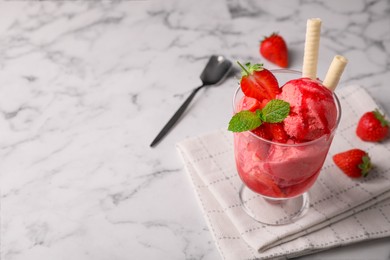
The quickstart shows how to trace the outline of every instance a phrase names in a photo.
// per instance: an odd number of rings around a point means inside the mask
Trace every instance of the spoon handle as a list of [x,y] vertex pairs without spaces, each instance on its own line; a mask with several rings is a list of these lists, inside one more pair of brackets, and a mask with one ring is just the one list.
[[195,96],[198,91],[205,86],[204,84],[194,89],[190,95],[179,108],[155,138],[151,144],[149,146],[154,147],[169,131],[178,120],[185,111],[188,106]]

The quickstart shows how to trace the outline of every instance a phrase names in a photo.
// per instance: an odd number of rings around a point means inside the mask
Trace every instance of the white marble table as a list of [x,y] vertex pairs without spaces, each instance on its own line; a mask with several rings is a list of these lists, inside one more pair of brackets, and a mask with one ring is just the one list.
[[[1,260],[32,260],[71,259],[75,260],[154,259],[221,259],[198,205],[186,172],[174,146],[180,140],[225,127],[231,115],[230,108],[231,97],[237,83],[236,78],[230,78],[217,88],[210,88],[198,94],[186,115],[166,138],[154,150],[148,146],[159,130],[194,87],[200,85],[199,75],[209,56],[217,52],[235,60],[263,62],[268,68],[276,68],[258,55],[258,42],[265,35],[277,31],[285,37],[291,52],[290,68],[301,69],[306,18],[320,17],[323,21],[320,55],[319,76],[324,75],[333,56],[340,53],[350,59],[340,86],[355,83],[364,86],[385,110],[390,114],[390,58],[390,5],[388,0],[302,1],[254,1],[222,0],[170,1],[0,1],[0,91],[1,211]],[[390,238],[344,247],[309,256],[301,259],[390,259]]]

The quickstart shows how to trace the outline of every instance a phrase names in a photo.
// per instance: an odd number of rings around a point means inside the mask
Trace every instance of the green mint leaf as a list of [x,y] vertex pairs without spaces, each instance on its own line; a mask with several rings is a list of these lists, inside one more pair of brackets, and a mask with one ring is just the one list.
[[262,121],[270,123],[275,123],[282,122],[288,115],[290,111],[290,107],[289,103],[282,100],[274,99],[270,101],[269,101],[262,111],[260,117]]
[[256,113],[249,111],[243,110],[245,111],[241,111],[233,116],[229,123],[229,125],[228,130],[234,132],[242,132],[255,129],[256,128],[261,125],[262,121],[261,120],[257,115]]
[[264,118],[263,111],[259,109],[257,109],[256,112],[255,112],[258,117],[263,122],[265,122]]

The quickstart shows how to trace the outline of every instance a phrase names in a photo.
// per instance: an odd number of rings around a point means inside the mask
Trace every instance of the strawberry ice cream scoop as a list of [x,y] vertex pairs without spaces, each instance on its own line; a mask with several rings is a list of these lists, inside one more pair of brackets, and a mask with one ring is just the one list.
[[320,82],[307,78],[302,78],[288,81],[282,88],[282,92],[275,98],[284,100],[290,104],[290,113],[288,117],[284,119],[284,126],[285,130],[290,137],[295,139],[300,142],[314,140],[326,134],[329,134],[336,124],[337,118],[337,110],[332,92],[321,84]]

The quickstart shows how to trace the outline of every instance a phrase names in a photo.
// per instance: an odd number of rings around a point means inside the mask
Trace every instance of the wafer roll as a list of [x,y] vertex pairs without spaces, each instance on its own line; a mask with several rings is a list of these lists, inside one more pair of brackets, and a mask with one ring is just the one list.
[[317,18],[312,18],[307,21],[306,37],[305,42],[304,55],[302,73],[302,77],[307,77],[313,79],[317,79],[317,66],[318,60],[319,46],[321,27],[321,19]]
[[330,66],[323,82],[323,85],[332,91],[334,91],[338,84],[342,74],[348,62],[348,60],[344,57],[340,55],[336,55],[333,60]]

